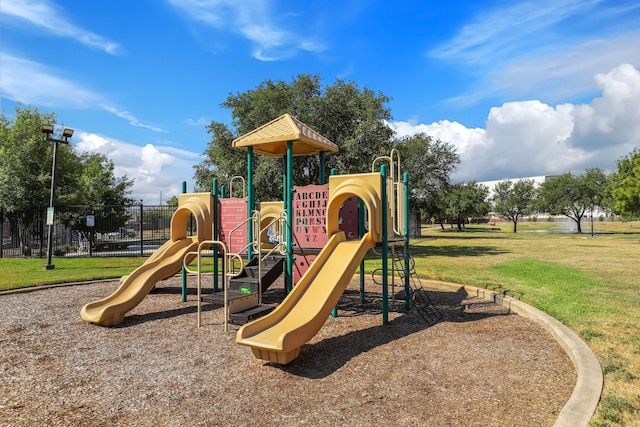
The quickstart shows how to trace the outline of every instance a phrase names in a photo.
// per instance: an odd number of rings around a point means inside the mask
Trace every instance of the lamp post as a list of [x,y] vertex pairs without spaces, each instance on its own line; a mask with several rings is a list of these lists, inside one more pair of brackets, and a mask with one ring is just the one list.
[[48,239],[47,237],[47,263],[44,267],[45,270],[55,269],[55,265],[52,262],[52,254],[54,223],[54,209],[55,195],[56,175],[57,165],[58,143],[69,144],[68,139],[73,135],[74,131],[73,129],[64,128],[62,134],[63,139],[57,139],[52,137],[54,129],[53,125],[45,124],[42,127],[42,131],[45,135],[46,141],[53,142],[53,149],[52,168],[51,179],[50,202],[47,211]]

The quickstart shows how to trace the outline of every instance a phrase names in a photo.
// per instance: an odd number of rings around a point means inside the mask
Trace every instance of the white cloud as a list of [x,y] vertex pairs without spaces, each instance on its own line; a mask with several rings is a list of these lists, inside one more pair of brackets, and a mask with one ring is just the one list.
[[[498,94],[506,94],[511,97],[522,98],[533,94],[548,101],[557,101],[578,96],[596,89],[593,75],[600,70],[610,69],[633,58],[640,58],[640,31],[634,31],[619,36],[589,41],[530,58],[517,58],[490,72],[481,83],[482,88],[472,93],[453,98],[449,102],[472,104],[482,98]],[[640,61],[633,65],[640,66]]]
[[394,130],[397,137],[401,138],[405,136],[410,136],[419,133],[423,133],[433,137],[433,138],[448,142],[454,145],[459,152],[464,152],[470,147],[486,144],[486,130],[479,128],[468,128],[457,122],[452,122],[447,120],[444,120],[427,125],[425,124],[414,124],[411,122],[405,122],[401,121],[387,123]]
[[282,28],[292,27],[286,23],[277,23],[275,18],[271,16],[269,1],[265,0],[238,1],[232,0],[168,0],[173,6],[186,12],[192,19],[203,22],[217,29],[237,33],[254,44],[253,57],[262,61],[273,61],[293,57],[300,51],[308,51],[312,52],[321,51],[325,49],[323,44],[311,38]]
[[571,16],[592,8],[602,0],[536,0],[513,3],[506,3],[505,7],[495,9],[480,13],[473,21],[463,27],[458,34],[445,44],[431,51],[431,55],[439,58],[456,60],[468,64],[489,63],[517,53],[522,49],[523,45],[535,45],[544,39],[544,33],[547,29]]
[[[521,99],[534,98],[553,103],[569,99],[580,99],[596,90],[592,76],[602,70],[610,69],[624,62],[635,61],[634,66],[640,66],[640,32],[631,12],[639,5],[619,5],[599,0],[542,0],[507,3],[496,8],[481,8],[479,13],[460,29],[454,37],[429,52],[430,57],[464,66],[469,74],[476,76],[475,83],[447,101],[455,105],[471,105],[489,97],[500,97],[504,99]],[[588,27],[590,31],[582,31],[582,27]]]
[[133,126],[147,129],[151,130],[155,132],[168,132],[161,128],[151,125],[146,124],[141,122],[133,115],[129,111],[120,110],[114,107],[105,105],[100,105],[103,109],[121,118],[126,120]]
[[187,181],[188,191],[193,191],[193,166],[201,161],[199,154],[174,148],[149,144],[142,147],[92,133],[80,132],[75,145],[80,152],[98,153],[103,154],[113,161],[115,166],[114,174],[118,177],[126,176],[134,181],[131,197],[137,200],[142,200],[147,204],[158,204],[162,193],[163,203],[171,197],[180,193],[182,182]]
[[189,118],[185,120],[184,119],[184,123],[190,126],[201,127],[208,125],[210,123],[206,118],[202,117],[201,117],[197,119]]
[[92,108],[99,105],[102,109],[127,121],[133,126],[148,129],[155,132],[168,132],[162,128],[141,122],[130,112],[106,105],[104,97],[97,93],[83,87],[74,82],[55,75],[55,71],[39,63],[26,59],[14,56],[4,52],[0,52],[0,95],[9,99],[26,103],[48,106],[79,108]]
[[50,1],[43,0],[2,0],[2,4],[0,8],[0,14],[16,17],[28,22],[33,25],[44,29],[53,34],[62,37],[67,37],[73,39],[90,48],[101,50],[109,54],[115,54],[120,50],[120,46],[116,43],[106,39],[90,31],[77,26],[67,20]]
[[595,78],[603,94],[587,104],[561,104],[554,107],[537,100],[506,103],[490,110],[486,123],[486,129],[470,129],[459,123],[446,121],[429,124],[413,124],[406,122],[389,123],[400,137],[422,132],[453,144],[458,148],[462,160],[455,179],[485,181],[526,176],[549,175],[570,171],[581,173],[588,167],[598,167],[609,171],[615,169],[615,161],[640,145],[640,72],[632,65],[622,64],[605,74],[598,74]]
[[629,146],[634,144],[638,145],[640,132],[640,72],[630,64],[623,64],[608,73],[595,75],[598,87],[602,92],[602,96],[595,99],[589,104],[577,106],[575,114],[576,120],[576,130],[573,144],[589,149],[598,147],[604,141],[610,146],[620,145]]
[[49,106],[62,106],[83,108],[101,101],[101,95],[84,88],[72,81],[56,76],[53,71],[39,63],[14,56],[4,52],[0,52],[0,94],[12,100]]

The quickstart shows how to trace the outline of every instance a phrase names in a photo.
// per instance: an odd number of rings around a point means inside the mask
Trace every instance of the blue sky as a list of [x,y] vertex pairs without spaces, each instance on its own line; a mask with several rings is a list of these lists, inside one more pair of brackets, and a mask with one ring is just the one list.
[[252,89],[267,79],[288,81],[299,73],[319,74],[326,85],[341,77],[393,97],[391,126],[400,136],[422,131],[456,145],[462,160],[455,179],[480,181],[570,172],[582,173],[587,166],[614,170],[615,161],[640,145],[640,3],[634,1],[562,0],[449,2],[395,1],[323,1],[289,2],[270,0],[1,0],[0,5],[0,106],[10,118],[17,101],[57,114],[59,123],[77,130],[72,140],[79,150],[105,153],[117,164],[116,172],[135,179],[133,197],[155,204],[178,193],[183,180],[193,189],[192,166],[198,163],[209,139],[205,126],[213,120],[230,123],[230,111],[219,107],[229,94]]

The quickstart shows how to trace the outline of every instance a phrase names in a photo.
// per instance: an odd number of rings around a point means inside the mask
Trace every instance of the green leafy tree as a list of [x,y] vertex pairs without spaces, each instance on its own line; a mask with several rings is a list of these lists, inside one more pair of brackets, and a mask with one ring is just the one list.
[[617,161],[617,170],[611,178],[611,205],[614,211],[628,217],[635,218],[640,217],[640,150],[634,149],[630,154]]
[[213,122],[206,127],[211,138],[203,154],[205,159],[200,163],[194,166],[195,174],[196,186],[202,190],[211,188],[212,179],[216,178],[220,180],[220,185],[227,184],[234,175],[246,176],[247,169],[245,152],[232,148],[232,142],[235,137],[233,133],[225,124],[217,122]]
[[[56,115],[51,113],[42,113],[36,108],[17,104],[12,121],[7,118],[4,112],[0,113],[0,209],[11,222],[12,234],[15,238],[19,226],[30,227],[48,204],[50,196],[53,143],[46,140],[42,132],[42,124],[56,124]],[[57,214],[63,212],[65,206],[82,204],[97,206],[128,203],[127,195],[133,182],[125,178],[115,179],[113,163],[102,155],[92,154],[79,155],[71,144],[58,144],[58,150],[56,184],[56,206]],[[63,216],[71,225],[79,222]]]
[[490,207],[487,201],[489,191],[487,187],[474,181],[464,183],[457,183],[451,186],[446,194],[445,198],[446,206],[445,211],[447,218],[456,223],[459,231],[462,231],[466,220],[475,217],[484,217],[489,211]]
[[449,143],[438,140],[422,133],[396,140],[396,147],[401,151],[401,168],[409,173],[410,185],[410,202],[412,209],[419,210],[422,216],[428,218],[435,218],[442,226],[442,221],[446,216],[444,199],[450,185],[451,176],[460,161],[455,146]]
[[517,233],[517,224],[522,217],[532,212],[537,193],[534,180],[524,179],[513,182],[510,180],[503,181],[495,185],[492,199],[493,205],[493,210],[501,217],[513,221],[513,232]]
[[[127,197],[134,182],[126,177],[116,178],[114,171],[115,167],[114,163],[104,155],[95,153],[83,153],[77,157],[77,162],[73,189],[62,189],[61,193],[65,196],[65,203],[58,203],[62,206],[60,215],[62,223],[68,227],[86,233],[90,230],[86,225],[86,214],[93,214],[96,218],[96,227],[92,230],[99,233],[115,231],[129,219],[125,206],[133,203],[133,199]],[[80,212],[76,209],[65,209],[64,205],[88,205],[90,209],[85,212]],[[108,218],[108,220],[101,220],[101,218]]]
[[[392,130],[385,124],[391,117],[387,104],[391,99],[367,88],[361,88],[355,83],[339,79],[329,86],[322,86],[318,75],[301,74],[289,82],[267,80],[255,89],[229,96],[222,106],[231,110],[234,130],[222,123],[212,122],[208,127],[211,139],[204,153],[205,160],[194,168],[196,183],[199,188],[209,188],[212,178],[218,178],[225,184],[234,175],[246,176],[246,154],[231,147],[233,139],[251,131],[285,113],[289,113],[339,146],[340,152],[326,157],[326,169],[335,168],[340,173],[366,172],[376,156],[390,151]],[[254,182],[257,200],[282,199],[282,181],[283,159],[264,156],[255,156]],[[303,156],[294,158],[294,181],[298,186],[316,182],[319,175],[319,161],[317,156]]]
[[[52,144],[44,140],[42,132],[42,124],[55,123],[55,116],[51,114],[41,114],[37,108],[25,107],[18,105],[15,111],[15,118],[11,121],[7,120],[3,111],[1,115],[0,128],[0,205],[12,221],[17,221],[29,227],[35,218],[33,213],[48,205],[50,192]],[[70,180],[65,168],[72,162],[69,158],[74,155],[69,146],[60,143],[58,155],[58,183],[61,187],[67,185]]]
[[174,207],[176,207],[177,208],[179,203],[178,201],[178,197],[174,195],[170,199],[166,201],[167,206]]
[[543,211],[553,215],[561,214],[573,220],[576,224],[578,233],[582,233],[581,220],[587,213],[597,207],[604,207],[606,194],[609,183],[609,178],[600,168],[590,168],[582,175],[575,175],[567,173],[550,178],[541,185],[537,207],[539,211]]
[[[39,214],[49,202],[51,175],[52,144],[45,141],[42,132],[42,124],[55,123],[55,114],[41,114],[37,108],[24,107],[20,104],[16,107],[13,120],[8,120],[3,111],[0,116],[0,208],[10,224],[10,231],[13,247],[24,246],[29,244],[19,230],[34,227]],[[58,182],[60,186],[66,185],[70,178],[64,174],[65,168],[69,163],[69,157],[73,155],[68,146],[60,144],[58,153],[59,167]],[[42,229],[35,229],[35,234],[42,233]]]

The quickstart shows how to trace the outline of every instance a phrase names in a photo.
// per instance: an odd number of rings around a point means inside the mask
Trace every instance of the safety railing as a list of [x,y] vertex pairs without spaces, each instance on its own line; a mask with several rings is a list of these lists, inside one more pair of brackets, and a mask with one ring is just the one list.
[[387,191],[391,214],[392,218],[393,232],[399,236],[404,236],[404,225],[406,209],[408,209],[405,202],[405,192],[404,181],[402,177],[400,155],[398,150],[393,148],[389,156],[381,156],[374,159],[372,163],[372,172],[375,172],[376,164],[380,162],[387,162],[390,167],[390,173],[387,182]]
[[[199,243],[197,250],[186,253],[183,259],[183,266],[188,273],[195,274],[197,275],[197,328],[201,327],[201,321],[202,271],[202,252],[209,249],[213,246],[219,246],[225,256],[225,262],[223,265],[224,286],[225,294],[225,305],[224,309],[225,319],[224,324],[226,332],[228,329],[228,318],[227,295],[228,284],[230,277],[228,273],[226,262],[228,254],[226,246],[224,242],[216,240],[206,240]],[[187,260],[193,255],[197,256],[197,271],[190,270]],[[218,262],[218,260],[214,258],[213,262]]]
[[[229,270],[228,274],[229,274],[231,278],[239,276],[242,272],[244,268],[244,261],[240,254],[248,250],[247,249],[252,248],[255,253],[260,254],[260,228],[261,216],[259,211],[254,210],[252,215],[229,231],[229,242],[231,242],[233,234],[250,223],[252,224],[251,230],[252,234],[248,240],[247,244],[237,251],[237,253],[230,253],[226,259]],[[262,260],[260,256],[258,256],[258,294],[259,304],[262,300],[262,288],[261,284],[262,264]],[[227,299],[225,295],[225,305],[227,301]]]
[[241,186],[242,196],[243,198],[247,197],[246,192],[246,185],[244,177],[240,176],[235,176],[230,179],[229,184],[229,193],[230,197],[234,197],[234,189],[233,185],[235,181],[241,181]]
[[[218,246],[223,254],[224,298],[224,329],[228,332],[229,312],[229,287],[231,279],[240,275],[244,267],[244,262],[240,254],[229,252],[225,243],[218,240],[205,240],[198,245],[197,251],[188,252],[183,259],[183,266],[188,273],[197,275],[197,327],[201,327],[202,274],[202,252],[210,249],[214,246]],[[283,212],[261,229],[255,224],[260,224],[260,214],[257,210],[253,215],[230,231],[229,236],[237,229],[253,220],[253,238],[239,252],[243,252],[252,246],[258,255],[258,302],[262,304],[262,262],[275,252],[286,254],[287,215]],[[276,234],[283,238],[271,248],[265,250],[260,247],[260,234],[275,226]],[[190,270],[187,260],[195,255],[197,259],[197,271]]]

